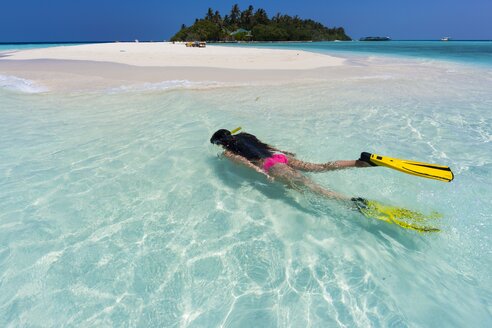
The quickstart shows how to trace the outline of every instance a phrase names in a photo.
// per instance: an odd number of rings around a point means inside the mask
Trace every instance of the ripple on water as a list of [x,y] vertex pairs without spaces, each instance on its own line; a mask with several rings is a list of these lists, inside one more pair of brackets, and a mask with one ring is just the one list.
[[[30,326],[42,323],[48,326],[231,326],[351,326],[486,326],[491,320],[487,301],[491,298],[489,249],[491,194],[490,109],[490,81],[459,67],[452,74],[424,64],[416,68],[409,65],[386,66],[380,73],[362,65],[353,77],[347,70],[347,79],[299,85],[191,90],[123,92],[109,94],[39,95],[12,93],[0,98],[0,158],[0,282],[0,326]],[[263,177],[219,158],[207,141],[215,129],[240,126],[278,147],[296,152],[300,158],[315,162],[356,158],[361,150],[451,165],[457,176],[451,185],[420,179],[380,168],[308,175],[322,185],[346,195],[359,196],[424,212],[440,211],[443,233],[433,236],[420,234],[366,218],[340,204],[268,184]]]

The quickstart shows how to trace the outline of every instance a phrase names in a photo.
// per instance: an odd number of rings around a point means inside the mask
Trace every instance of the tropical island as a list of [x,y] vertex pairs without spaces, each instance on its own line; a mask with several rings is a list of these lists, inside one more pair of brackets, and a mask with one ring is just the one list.
[[329,28],[320,23],[310,19],[302,19],[297,16],[292,17],[288,15],[277,14],[270,19],[265,10],[260,8],[255,11],[252,5],[242,11],[236,3],[232,8],[229,14],[222,16],[219,12],[209,8],[204,18],[200,19],[196,19],[193,25],[188,27],[184,23],[179,31],[171,38],[171,41],[196,41],[219,42],[256,41],[331,41],[338,40],[349,41],[352,39],[345,32],[343,27],[337,27]]

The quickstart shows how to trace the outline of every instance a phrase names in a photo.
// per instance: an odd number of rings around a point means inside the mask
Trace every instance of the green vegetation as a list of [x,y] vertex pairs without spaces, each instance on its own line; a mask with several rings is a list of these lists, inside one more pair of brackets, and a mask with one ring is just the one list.
[[232,8],[229,14],[222,17],[220,13],[209,8],[207,13],[203,19],[196,19],[194,24],[188,27],[183,24],[180,29],[171,39],[171,41],[210,41],[214,42],[225,41],[321,41],[344,40],[351,40],[342,27],[334,28],[328,28],[321,24],[310,19],[302,19],[297,16],[291,17],[292,16],[278,14],[271,18],[269,18],[265,10],[260,8],[255,11],[251,5],[242,12],[236,3]]

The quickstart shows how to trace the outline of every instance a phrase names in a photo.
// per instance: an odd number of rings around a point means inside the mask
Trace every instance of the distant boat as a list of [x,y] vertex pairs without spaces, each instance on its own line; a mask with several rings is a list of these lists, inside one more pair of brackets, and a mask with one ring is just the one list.
[[388,37],[387,36],[385,37],[375,36],[377,37],[370,36],[372,37],[364,37],[359,39],[359,41],[389,41],[392,40]]
[[445,37],[441,38],[441,41],[449,41],[452,39],[449,37]]

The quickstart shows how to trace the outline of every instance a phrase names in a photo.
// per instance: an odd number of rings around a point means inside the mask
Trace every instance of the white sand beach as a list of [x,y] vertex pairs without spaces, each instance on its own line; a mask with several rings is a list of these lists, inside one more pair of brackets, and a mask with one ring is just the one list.
[[49,59],[66,60],[81,60],[118,63],[137,66],[174,67],[207,67],[237,69],[311,69],[321,67],[342,65],[344,59],[296,50],[283,50],[218,46],[208,46],[204,48],[190,48],[181,43],[174,44],[165,42],[159,43],[112,43],[54,47],[21,51],[9,54],[8,59],[15,60]]
[[314,78],[319,75],[319,70],[341,66],[346,61],[342,58],[296,50],[286,50],[232,47],[215,45],[204,48],[190,48],[181,43],[161,43],[114,43],[65,46],[17,51],[7,51],[0,54],[0,74],[11,75],[35,81],[51,90],[82,89],[104,87],[132,83],[152,83],[171,80],[233,82],[287,81]]

